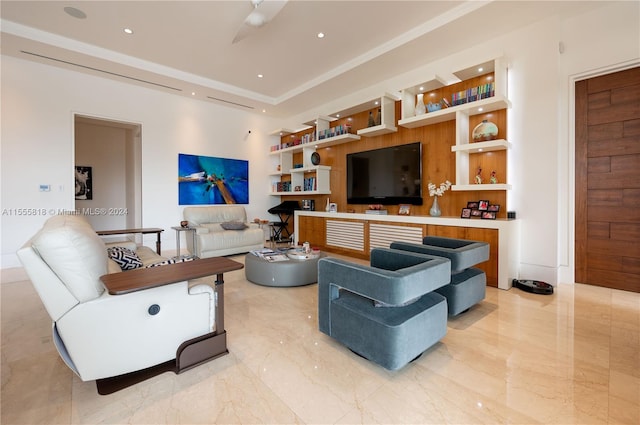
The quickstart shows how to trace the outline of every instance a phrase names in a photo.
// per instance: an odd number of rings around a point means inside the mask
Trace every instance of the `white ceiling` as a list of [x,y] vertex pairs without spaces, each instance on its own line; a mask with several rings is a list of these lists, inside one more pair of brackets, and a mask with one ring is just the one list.
[[[287,117],[355,91],[553,14],[579,13],[599,3],[590,1],[323,1],[289,0],[272,20],[237,42],[232,43],[244,19],[254,8],[249,0],[221,1],[1,1],[2,53],[209,101],[280,117]],[[65,12],[65,7],[72,7],[84,12],[86,18],[78,19]],[[131,35],[123,33],[126,26],[135,32]],[[327,34],[322,40],[317,37],[318,31]]]

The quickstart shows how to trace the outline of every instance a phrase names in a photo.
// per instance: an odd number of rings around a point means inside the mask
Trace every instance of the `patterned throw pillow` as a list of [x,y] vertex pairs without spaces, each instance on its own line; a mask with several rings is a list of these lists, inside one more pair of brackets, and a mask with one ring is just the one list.
[[142,267],[143,263],[136,253],[128,248],[116,246],[107,249],[108,255],[112,260],[118,264],[123,271],[128,270],[132,270],[137,268]]
[[147,265],[146,268],[161,266],[165,265],[178,263],[181,262],[193,261],[196,258],[190,257],[182,257],[178,259],[173,258],[169,259],[159,262]]

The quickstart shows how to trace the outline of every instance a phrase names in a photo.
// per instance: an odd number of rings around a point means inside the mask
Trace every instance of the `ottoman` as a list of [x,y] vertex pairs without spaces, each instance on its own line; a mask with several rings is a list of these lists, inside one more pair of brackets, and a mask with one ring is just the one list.
[[290,259],[286,261],[269,262],[253,254],[249,253],[245,255],[245,273],[247,280],[260,285],[275,287],[290,287],[307,285],[317,282],[318,270],[318,260],[324,257],[325,253],[321,253],[315,258],[301,260],[297,259]]

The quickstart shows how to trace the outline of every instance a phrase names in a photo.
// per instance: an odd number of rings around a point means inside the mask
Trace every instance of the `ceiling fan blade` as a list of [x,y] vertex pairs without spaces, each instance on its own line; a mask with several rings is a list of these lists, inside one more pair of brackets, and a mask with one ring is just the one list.
[[254,7],[242,24],[238,30],[236,35],[233,40],[232,44],[237,42],[243,39],[260,27],[266,24],[277,15],[286,4],[288,0],[252,0]]
[[286,4],[288,0],[264,0],[253,10],[263,14],[261,15],[265,18],[264,23],[271,21],[281,10]]

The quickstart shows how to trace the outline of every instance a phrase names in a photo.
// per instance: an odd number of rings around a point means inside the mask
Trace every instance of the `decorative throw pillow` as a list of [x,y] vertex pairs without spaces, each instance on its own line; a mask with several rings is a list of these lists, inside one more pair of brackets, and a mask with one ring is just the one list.
[[123,271],[128,270],[132,270],[141,267],[143,264],[141,260],[134,251],[124,247],[115,246],[117,247],[111,247],[107,249],[108,255],[112,260],[118,264]]
[[183,262],[193,261],[196,258],[192,257],[182,257],[178,259],[173,258],[147,265],[146,268],[148,268],[172,264]]
[[225,222],[221,223],[221,227],[226,230],[243,230],[248,227],[245,223],[232,221],[230,222]]

